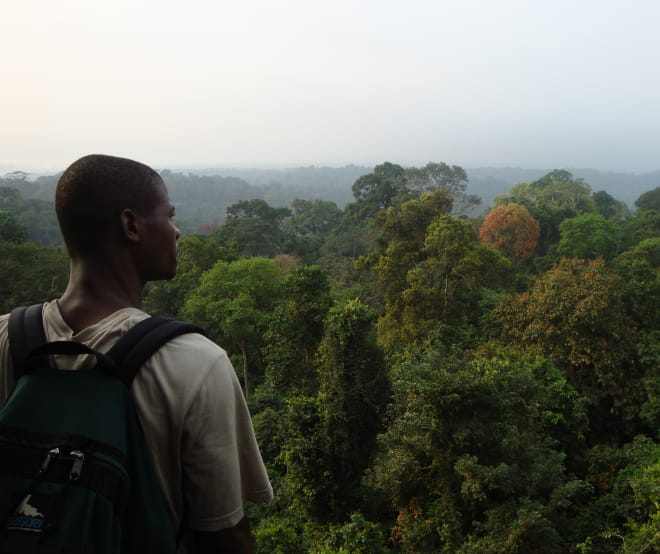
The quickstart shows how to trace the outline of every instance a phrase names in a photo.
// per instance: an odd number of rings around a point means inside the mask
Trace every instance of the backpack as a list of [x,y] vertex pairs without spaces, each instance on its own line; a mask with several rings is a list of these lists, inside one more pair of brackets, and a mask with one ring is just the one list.
[[[204,333],[198,326],[161,317],[150,317],[134,326],[105,354],[73,341],[46,342],[42,319],[42,305],[13,309],[9,321],[9,341],[15,376],[15,387],[0,413],[0,545],[0,554],[58,553],[85,554],[145,553],[174,554],[177,540],[166,510],[164,500],[131,398],[129,387],[139,368],[161,346],[173,337],[189,332]],[[81,355],[95,356],[94,368],[69,371],[58,369],[50,363],[50,355]]]

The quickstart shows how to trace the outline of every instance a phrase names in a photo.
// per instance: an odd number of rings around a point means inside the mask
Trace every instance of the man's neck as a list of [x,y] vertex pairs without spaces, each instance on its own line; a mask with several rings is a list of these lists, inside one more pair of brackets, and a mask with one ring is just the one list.
[[95,264],[72,262],[69,282],[65,291],[58,303],[62,317],[69,327],[77,332],[101,320],[120,309],[129,307],[140,308],[143,285],[129,267],[120,268],[120,264],[107,264],[101,267]]

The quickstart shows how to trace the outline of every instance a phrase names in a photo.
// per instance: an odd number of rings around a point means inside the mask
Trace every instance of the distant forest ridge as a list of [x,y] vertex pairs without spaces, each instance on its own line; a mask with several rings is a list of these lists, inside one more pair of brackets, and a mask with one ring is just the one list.
[[[177,208],[177,220],[185,233],[207,232],[224,224],[227,207],[243,200],[262,199],[273,207],[290,206],[293,199],[298,198],[311,200],[316,199],[332,201],[341,209],[354,200],[352,186],[358,178],[373,171],[373,167],[348,165],[343,167],[322,167],[312,166],[282,169],[218,168],[199,169],[183,168],[158,168],[168,186],[171,197]],[[480,215],[493,205],[494,196],[505,194],[517,183],[535,181],[553,169],[489,168],[466,168],[468,179],[467,193],[479,196],[483,202],[471,215]],[[595,192],[603,190],[632,208],[636,199],[643,193],[660,185],[660,171],[643,174],[603,172],[591,169],[567,169],[574,177],[583,179]],[[0,177],[0,186],[18,189],[24,198],[43,201],[49,204],[53,201],[55,186],[59,175],[33,177],[19,172]],[[40,242],[45,242],[43,236],[52,236],[54,221],[48,224],[49,232],[40,232]],[[39,209],[43,214],[50,209],[46,205]]]
[[[660,185],[660,170],[651,173],[605,172],[594,169],[574,168],[563,168],[527,169],[512,167],[465,167],[468,177],[467,193],[481,196],[483,210],[491,206],[493,198],[500,194],[505,194],[515,184],[534,181],[555,169],[564,169],[589,184],[594,192],[603,190],[632,207],[636,199],[643,193]],[[354,200],[351,190],[352,184],[361,176],[372,172],[374,167],[366,166],[348,165],[343,167],[308,166],[304,167],[280,169],[219,168],[197,169],[176,169],[171,171],[207,176],[238,177],[254,187],[270,187],[274,185],[289,188],[299,189],[310,195],[336,202],[340,209]]]

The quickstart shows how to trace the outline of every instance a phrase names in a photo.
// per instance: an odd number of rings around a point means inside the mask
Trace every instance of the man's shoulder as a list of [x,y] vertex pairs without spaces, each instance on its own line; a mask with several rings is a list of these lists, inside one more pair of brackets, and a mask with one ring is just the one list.
[[239,389],[235,372],[225,350],[200,333],[191,332],[174,337],[154,352],[138,373],[134,382],[133,391],[139,404],[151,406],[154,398],[162,397],[173,412],[180,415],[187,413],[202,391],[213,390],[213,397],[217,399],[233,395]]
[[193,331],[181,334],[171,339],[162,346],[157,353],[161,362],[167,362],[167,365],[183,365],[187,367],[195,367],[202,371],[210,369],[212,366],[231,367],[228,356],[225,350],[203,334]]

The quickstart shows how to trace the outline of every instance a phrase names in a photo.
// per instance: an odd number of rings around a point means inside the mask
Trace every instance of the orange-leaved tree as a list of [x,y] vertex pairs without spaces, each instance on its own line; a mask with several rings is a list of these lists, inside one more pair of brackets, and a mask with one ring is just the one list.
[[479,232],[481,241],[490,244],[509,258],[529,258],[533,253],[537,245],[540,234],[540,224],[523,205],[510,203],[494,207],[486,216]]

